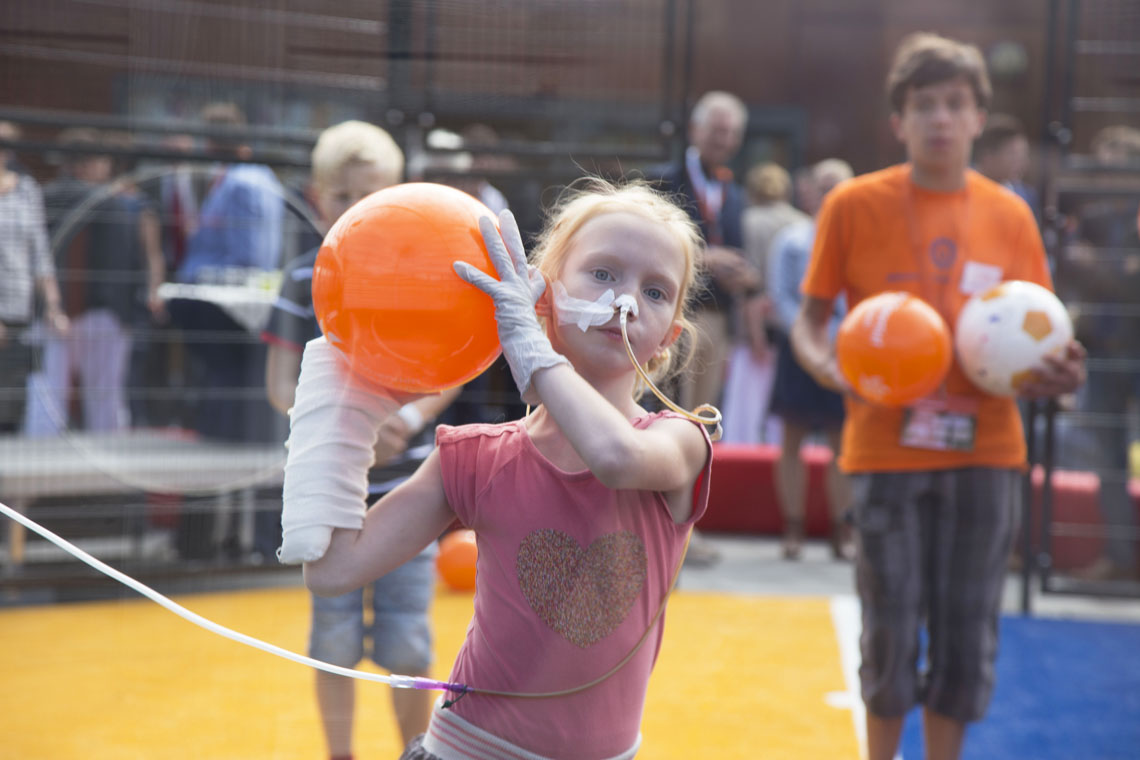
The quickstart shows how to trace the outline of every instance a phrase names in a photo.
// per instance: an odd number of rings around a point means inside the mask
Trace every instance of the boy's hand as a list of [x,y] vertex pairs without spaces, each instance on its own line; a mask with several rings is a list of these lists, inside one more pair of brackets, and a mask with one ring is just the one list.
[[496,280],[466,262],[456,261],[453,266],[460,277],[489,295],[494,300],[500,342],[523,400],[530,404],[538,403],[538,397],[531,385],[531,377],[537,370],[569,362],[566,358],[555,352],[535,313],[535,305],[545,289],[545,281],[537,270],[528,266],[521,237],[512,213],[504,209],[499,218],[501,234],[489,217],[479,219],[480,229],[492,261],[501,279]]
[[393,414],[383,421],[378,429],[377,438],[373,448],[374,456],[373,467],[379,467],[387,463],[406,450],[410,439],[414,432],[399,415]]
[[1087,353],[1082,344],[1073,339],[1060,356],[1046,356],[1042,366],[1038,369],[1034,380],[1022,386],[1019,390],[1019,397],[1028,399],[1051,398],[1073,392],[1084,383],[1086,376],[1085,362]]

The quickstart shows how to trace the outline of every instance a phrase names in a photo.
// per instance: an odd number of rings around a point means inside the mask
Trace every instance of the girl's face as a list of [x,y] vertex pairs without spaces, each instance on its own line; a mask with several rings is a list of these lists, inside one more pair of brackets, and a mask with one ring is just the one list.
[[[579,229],[570,243],[558,278],[572,297],[593,301],[612,288],[616,297],[627,293],[637,300],[639,315],[628,314],[627,330],[634,353],[641,365],[671,345],[680,333],[679,300],[687,266],[682,246],[667,230],[645,218],[628,212],[611,212],[593,218]],[[619,318],[616,313],[608,323],[583,331],[575,324],[560,325],[557,319],[550,320],[551,337],[556,349],[564,353],[581,373],[588,376],[592,367],[605,374],[633,372],[623,341]]]

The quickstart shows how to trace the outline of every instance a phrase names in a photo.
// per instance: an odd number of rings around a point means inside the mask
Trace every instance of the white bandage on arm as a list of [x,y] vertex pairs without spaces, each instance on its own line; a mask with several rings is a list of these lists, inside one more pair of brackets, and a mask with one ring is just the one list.
[[361,529],[366,509],[367,473],[373,461],[373,448],[380,424],[401,405],[378,386],[365,383],[352,375],[343,356],[322,337],[309,342],[305,347],[290,425],[290,435],[284,476],[282,521],[283,541],[277,555],[281,563],[292,564],[320,559],[327,549],[334,528]]

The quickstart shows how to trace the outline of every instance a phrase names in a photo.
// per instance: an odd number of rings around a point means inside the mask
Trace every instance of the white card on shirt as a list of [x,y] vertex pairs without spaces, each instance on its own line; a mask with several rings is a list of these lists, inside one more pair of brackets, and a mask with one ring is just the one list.
[[999,284],[1002,280],[1003,271],[1000,267],[971,261],[966,261],[964,266],[960,283],[960,291],[966,295],[972,295],[983,292]]

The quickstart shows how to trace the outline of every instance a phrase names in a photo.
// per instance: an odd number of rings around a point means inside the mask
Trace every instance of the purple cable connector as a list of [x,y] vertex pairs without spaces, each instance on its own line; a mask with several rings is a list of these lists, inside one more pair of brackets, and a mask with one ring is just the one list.
[[426,690],[437,690],[463,694],[475,691],[466,685],[439,681],[421,677],[413,677],[393,674],[389,678],[388,684],[394,688],[408,688]]

